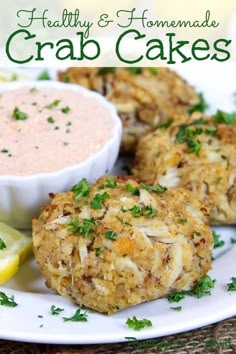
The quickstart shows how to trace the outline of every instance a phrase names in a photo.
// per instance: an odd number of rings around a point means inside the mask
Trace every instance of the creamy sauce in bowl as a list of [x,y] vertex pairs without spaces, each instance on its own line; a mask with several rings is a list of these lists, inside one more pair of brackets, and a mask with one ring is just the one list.
[[0,91],[0,175],[28,176],[33,174],[53,172],[81,163],[102,149],[112,137],[114,126],[114,121],[111,117],[111,112],[97,94],[83,94],[83,90],[79,90],[75,87],[70,88],[74,85],[60,84],[64,88],[52,87],[44,87],[40,84],[35,86],[31,85],[5,90],[3,85]]

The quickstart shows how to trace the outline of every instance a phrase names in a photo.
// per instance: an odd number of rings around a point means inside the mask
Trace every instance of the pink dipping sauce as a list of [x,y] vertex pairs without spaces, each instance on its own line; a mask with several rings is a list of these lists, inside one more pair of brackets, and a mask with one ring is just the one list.
[[77,164],[85,160],[101,149],[111,137],[114,124],[110,116],[110,112],[97,100],[90,97],[86,97],[78,92],[70,90],[53,89],[45,88],[23,88],[4,92],[0,92],[0,175],[30,175],[40,173],[57,171],[66,167]]

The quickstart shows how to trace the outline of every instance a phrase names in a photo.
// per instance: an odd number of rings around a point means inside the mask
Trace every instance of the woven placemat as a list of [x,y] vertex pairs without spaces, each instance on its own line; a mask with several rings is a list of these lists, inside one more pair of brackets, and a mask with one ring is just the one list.
[[102,344],[96,345],[58,345],[27,343],[0,340],[0,354],[7,354],[73,354],[111,354],[115,353],[120,354],[156,353],[165,354],[171,353],[180,354],[192,354],[203,353],[201,354],[215,353],[219,354],[224,353],[236,353],[236,317],[234,317],[215,324],[191,331],[179,334],[137,342],[131,341],[128,343]]

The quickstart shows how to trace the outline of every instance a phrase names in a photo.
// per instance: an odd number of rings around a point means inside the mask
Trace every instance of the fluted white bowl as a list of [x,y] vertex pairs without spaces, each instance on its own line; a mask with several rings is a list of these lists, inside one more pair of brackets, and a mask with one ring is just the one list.
[[1,175],[1,167],[0,170],[0,220],[16,228],[25,229],[31,227],[31,218],[39,215],[43,205],[49,201],[49,193],[56,193],[68,190],[82,178],[86,178],[89,182],[93,182],[98,178],[111,170],[115,163],[118,156],[122,133],[122,125],[120,120],[113,105],[98,93],[90,91],[78,85],[68,84],[50,81],[24,81],[20,82],[6,83],[0,85],[0,91],[14,90],[20,88],[26,87],[45,88],[51,88],[76,91],[81,95],[85,97],[90,97],[97,101],[97,105],[102,105],[108,112],[110,118],[113,122],[112,136],[103,146],[101,149],[82,162],[54,172],[46,173],[39,173],[32,175],[23,176],[9,175]]

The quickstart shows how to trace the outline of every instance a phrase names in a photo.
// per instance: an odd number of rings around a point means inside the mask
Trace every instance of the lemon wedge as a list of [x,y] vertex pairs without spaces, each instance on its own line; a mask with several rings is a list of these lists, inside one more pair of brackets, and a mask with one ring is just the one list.
[[32,242],[31,238],[5,224],[0,222],[0,284],[4,283],[14,276],[23,260],[31,253],[32,247]]

